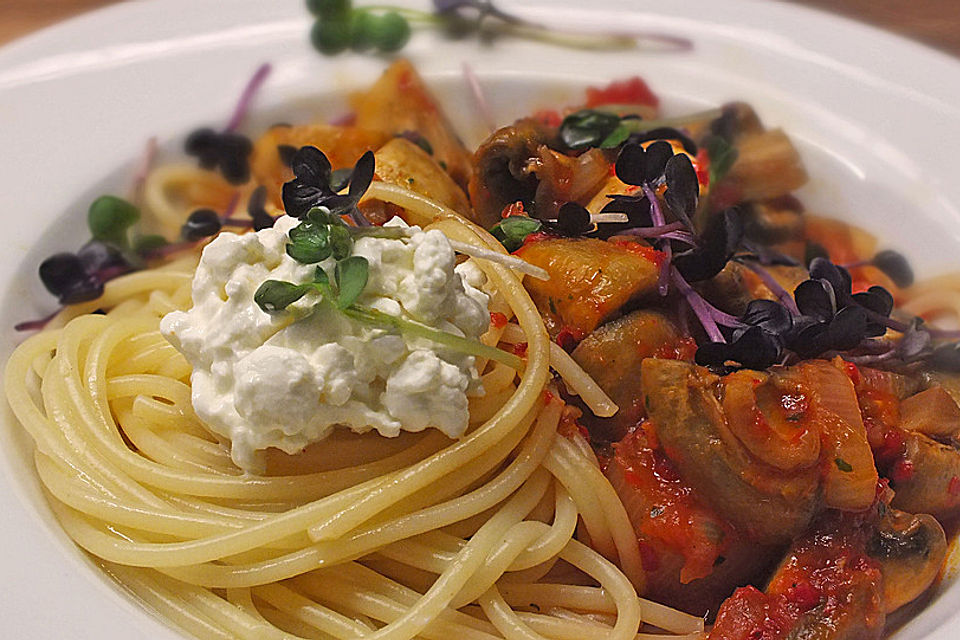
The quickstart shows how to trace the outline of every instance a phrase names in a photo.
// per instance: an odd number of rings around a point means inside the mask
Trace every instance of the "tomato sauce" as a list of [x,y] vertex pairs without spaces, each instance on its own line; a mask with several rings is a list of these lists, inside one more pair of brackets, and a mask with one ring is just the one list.
[[690,486],[683,481],[673,464],[658,447],[655,428],[647,421],[614,446],[616,463],[622,466],[627,483],[641,494],[650,508],[648,514],[634,514],[633,522],[638,527],[643,565],[647,571],[656,571],[660,565],[656,548],[666,548],[682,556],[684,560],[679,579],[684,583],[709,575],[735,535],[731,527],[711,510],[702,504]]

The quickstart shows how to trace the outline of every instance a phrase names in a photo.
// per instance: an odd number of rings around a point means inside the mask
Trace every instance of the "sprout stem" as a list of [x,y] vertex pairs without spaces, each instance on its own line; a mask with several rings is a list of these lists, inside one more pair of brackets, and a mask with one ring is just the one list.
[[740,263],[758,275],[764,283],[777,297],[784,306],[794,315],[800,315],[800,312],[792,295],[777,282],[775,278],[765,269],[760,266],[749,261],[743,261]]
[[378,310],[354,304],[343,310],[344,314],[358,321],[381,327],[394,328],[407,335],[426,339],[459,352],[496,361],[506,365],[518,371],[522,371],[525,365],[521,358],[496,347],[489,346],[478,341],[470,339],[447,332],[413,321],[383,313]]
[[269,74],[272,66],[268,63],[263,63],[257,70],[248,82],[242,93],[232,116],[225,128],[224,131],[228,133],[237,129],[241,124],[245,117],[254,96]]
[[[663,240],[660,244],[664,256],[658,276],[658,291],[661,296],[667,296],[669,289],[669,283],[671,267],[672,248],[668,240]],[[642,189],[650,204],[651,219],[655,227],[665,227],[665,219],[656,195],[650,186],[646,182],[642,185]]]

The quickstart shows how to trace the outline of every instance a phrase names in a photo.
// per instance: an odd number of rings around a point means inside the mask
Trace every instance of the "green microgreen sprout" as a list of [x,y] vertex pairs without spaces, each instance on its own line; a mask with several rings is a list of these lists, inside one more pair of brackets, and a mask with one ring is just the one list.
[[88,226],[93,238],[100,241],[109,243],[120,248],[129,247],[128,231],[140,218],[140,211],[136,206],[120,197],[109,195],[97,197],[90,206],[88,213]]
[[608,148],[618,147],[633,134],[640,134],[658,129],[669,128],[680,128],[695,124],[714,120],[722,114],[721,109],[712,109],[675,117],[668,117],[644,120],[634,114],[618,115],[623,111],[637,109],[635,105],[604,105],[589,109],[582,109],[565,117],[560,128],[561,141],[572,150],[586,149],[591,147]]
[[320,264],[316,268],[313,281],[301,284],[275,280],[264,281],[254,294],[254,301],[264,312],[273,314],[282,312],[311,292],[319,294],[319,304],[328,304],[352,319],[376,327],[398,331],[408,336],[422,338],[460,352],[501,362],[517,370],[523,370],[523,360],[517,356],[500,349],[410,320],[389,315],[357,303],[367,285],[369,277],[369,264],[366,258],[352,254],[353,244],[357,237],[374,237],[400,239],[410,237],[406,229],[391,227],[350,227],[324,207],[315,207],[308,211],[298,226],[291,229],[286,250],[293,259],[304,264],[315,264],[331,258],[335,260],[332,283],[326,270]]
[[451,38],[460,39],[473,35],[486,42],[505,36],[527,39],[569,48],[615,50],[634,48],[641,42],[650,44],[658,50],[687,51],[693,44],[685,38],[653,33],[630,34],[619,31],[599,33],[576,29],[558,29],[526,19],[500,9],[490,0],[432,0],[433,11],[426,11],[388,5],[352,6],[351,0],[306,0],[307,9],[316,17],[310,36],[315,49],[326,55],[334,55],[349,49],[358,52],[373,50],[380,53],[393,53],[403,48],[409,40],[414,26],[437,29]]

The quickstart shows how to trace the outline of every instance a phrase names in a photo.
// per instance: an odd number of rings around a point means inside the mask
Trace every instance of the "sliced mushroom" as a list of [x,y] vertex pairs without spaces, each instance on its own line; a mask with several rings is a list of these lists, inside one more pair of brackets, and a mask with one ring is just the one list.
[[803,239],[804,227],[804,219],[802,206],[798,200],[792,196],[784,196],[779,198],[755,202],[744,209],[744,234],[749,239],[765,245],[771,245],[784,242]]
[[538,184],[537,176],[531,169],[531,162],[539,158],[541,147],[559,145],[557,130],[532,119],[523,119],[510,126],[504,127],[493,133],[476,151],[473,157],[473,175],[470,181],[468,191],[480,224],[488,228],[499,221],[501,212],[505,206],[520,201],[531,210],[535,201]]
[[642,386],[647,413],[654,425],[664,451],[677,467],[681,475],[705,501],[751,538],[765,544],[786,543],[805,530],[823,504],[817,466],[787,473],[754,459],[729,428],[720,402],[716,396],[720,390],[720,379],[701,367],[671,360],[649,359],[642,363]]
[[892,472],[891,485],[896,492],[892,503],[895,507],[909,512],[928,513],[938,518],[945,518],[956,514],[960,508],[960,451],[955,446],[941,443],[921,433],[907,432],[905,439],[905,452],[901,460],[896,463]]
[[936,385],[907,398],[901,402],[900,409],[901,419],[900,426],[904,429],[924,434],[934,438],[948,440],[954,438],[960,431],[960,408],[949,393],[941,385]]
[[939,518],[951,517],[960,511],[960,409],[946,385],[936,384],[900,402],[900,422],[898,430],[904,442],[904,454],[891,466],[889,474],[895,494],[892,504],[897,508],[913,513],[927,513]]
[[642,360],[661,354],[666,349],[675,348],[683,337],[672,321],[659,312],[648,310],[638,310],[600,326],[579,343],[571,355],[611,398],[620,409],[612,418],[596,418],[586,414],[583,420],[594,438],[610,441],[618,441],[645,416],[642,400],[640,368]]
[[913,515],[887,507],[874,534],[868,541],[867,548],[869,555],[880,562],[884,580],[884,604],[887,614],[912,601],[925,591],[935,580],[945,559],[947,546],[944,530],[933,516],[925,514]]
[[745,135],[734,144],[739,155],[722,183],[733,186],[743,201],[757,201],[783,196],[801,187],[807,180],[807,174],[799,154],[787,135],[780,128],[757,134]]

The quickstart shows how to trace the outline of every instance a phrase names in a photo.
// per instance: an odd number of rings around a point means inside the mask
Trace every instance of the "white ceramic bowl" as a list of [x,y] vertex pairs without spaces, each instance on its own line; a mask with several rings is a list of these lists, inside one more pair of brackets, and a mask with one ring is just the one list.
[[[960,180],[956,180],[955,142],[960,136],[960,61],[868,27],[790,5],[742,0],[688,0],[682,3],[621,0],[593,0],[587,10],[579,0],[540,0],[509,4],[527,16],[586,28],[660,32],[689,38],[695,45],[691,52],[582,52],[508,40],[489,47],[418,33],[405,51],[439,94],[465,138],[476,143],[484,133],[463,80],[461,66],[466,60],[473,67],[501,123],[537,108],[576,103],[584,86],[639,73],[663,99],[666,112],[678,112],[740,98],[753,104],[768,125],[784,127],[802,150],[812,181],[800,194],[809,209],[866,226],[910,257],[922,275],[957,268],[960,239]],[[43,31],[0,49],[0,205],[6,249],[0,253],[0,355],[5,359],[20,338],[11,329],[16,322],[51,312],[54,303],[37,282],[36,269],[42,258],[57,250],[75,250],[85,240],[85,208],[96,195],[120,187],[150,135],[173,150],[194,126],[224,122],[249,75],[264,60],[274,64],[248,127],[333,115],[342,108],[344,92],[370,84],[385,62],[375,57],[320,57],[307,44],[309,20],[301,0],[167,0],[119,4]],[[46,506],[31,462],[31,444],[7,411],[2,418],[0,564],[0,635],[24,640],[58,638],[110,640],[182,638],[180,634],[146,613],[66,538]],[[927,607],[896,635],[900,640],[956,638],[960,632],[960,587],[950,570]]]

